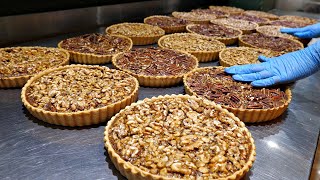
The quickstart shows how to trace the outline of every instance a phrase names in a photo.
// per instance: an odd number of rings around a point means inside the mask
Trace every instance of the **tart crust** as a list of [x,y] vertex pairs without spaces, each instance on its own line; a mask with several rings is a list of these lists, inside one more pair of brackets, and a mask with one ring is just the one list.
[[[186,27],[187,23],[185,25],[181,25],[167,26],[158,26],[166,31],[164,32],[168,34],[173,33],[184,32],[186,31]],[[149,24],[148,21],[149,20],[156,18],[160,18],[165,19],[173,18],[174,17],[159,15],[152,15],[154,16],[150,16],[146,18],[144,18],[144,23]]]
[[[167,48],[177,50],[185,51],[193,55],[197,58],[199,62],[208,62],[217,59],[220,51],[226,48],[225,44],[224,44],[219,41],[209,37],[203,36],[193,33],[174,33],[176,34],[166,35],[164,36],[159,39],[158,42],[159,47],[163,48]],[[188,39],[190,39],[194,38],[198,39],[202,40],[201,39],[205,41],[215,45],[216,46],[215,50],[206,51],[204,50],[193,50],[181,49],[170,46],[171,47],[166,47],[165,42],[166,44],[167,39],[170,39],[179,38],[179,36],[185,37],[188,36],[193,37]]]
[[[32,77],[36,74],[31,74],[33,75],[24,75],[9,77],[4,77],[0,78],[0,88],[12,88],[23,87],[31,77]],[[57,48],[52,48],[35,46],[33,47],[15,47],[1,48],[2,50],[17,49],[25,49],[29,50],[34,48],[38,49],[57,50]],[[65,56],[61,63],[57,66],[55,66],[55,67],[62,66],[70,64],[69,63],[70,54],[66,51],[62,49],[59,49],[60,52]],[[55,68],[54,67],[50,67],[53,68]]]
[[[140,74],[134,73],[131,71],[127,69],[121,68],[117,63],[117,58],[123,54],[125,53],[121,53],[113,57],[112,62],[112,63],[117,69],[121,70],[130,74],[138,79],[140,85],[150,87],[166,87],[173,86],[182,82],[184,74],[176,75],[155,76],[151,76]],[[171,50],[169,51],[174,51],[178,53],[184,54],[190,57],[195,61],[195,66],[191,69],[194,69],[198,67],[198,61],[196,57],[186,52],[181,51],[177,50]]]
[[[147,98],[142,101],[138,101],[137,103],[134,103],[122,110],[109,121],[105,129],[104,133],[104,137],[105,147],[107,150],[111,160],[115,166],[120,172],[123,175],[130,180],[138,179],[153,180],[178,180],[178,178],[175,178],[152,174],[149,172],[143,170],[134,165],[129,162],[125,161],[114,149],[110,140],[109,135],[109,131],[117,120],[120,115],[129,111],[136,106],[143,104],[146,102],[151,101],[151,102],[159,99],[180,98],[182,99],[199,100],[199,98],[193,96],[185,95],[167,95],[163,96],[153,97],[150,99]],[[250,132],[245,128],[245,132],[248,136],[251,148],[250,149],[251,151],[244,166],[233,174],[229,176],[223,178],[219,178],[219,180],[230,180],[241,179],[249,170],[252,166],[255,159],[256,154],[255,149],[254,140],[252,137]],[[234,119],[239,127],[245,127],[244,123],[242,122],[233,114],[224,109],[219,105],[217,105],[213,102],[205,101],[209,104],[214,107],[214,109],[220,112],[224,113],[232,119]]]
[[[102,64],[109,63],[115,54],[101,55],[100,55],[93,53],[85,53],[69,50],[65,49],[66,50],[70,53],[70,58],[73,62],[77,63],[88,64]],[[117,37],[129,41],[129,45],[125,51],[129,51],[132,48],[133,44],[132,40],[130,38],[120,35],[109,35],[112,36]],[[62,49],[64,49],[64,48],[62,46],[64,40],[63,40],[58,43],[58,47]]]
[[109,68],[99,66],[79,65],[69,65],[65,66],[47,70],[40,73],[30,79],[25,85],[22,90],[21,94],[21,98],[24,105],[31,114],[37,118],[51,124],[74,127],[75,126],[83,126],[101,123],[104,122],[125,107],[136,101],[138,97],[138,86],[139,88],[138,82],[135,77],[134,79],[136,85],[134,89],[129,96],[124,96],[122,100],[99,108],[81,111],[71,112],[57,112],[47,111],[41,108],[38,108],[31,105],[26,96],[28,87],[35,81],[43,76],[55,71],[64,70],[64,69],[81,67],[92,68],[105,69]]
[[[116,24],[112,25],[107,28],[106,29],[106,33],[109,34],[114,34],[121,35],[129,37],[132,41],[134,46],[135,45],[145,45],[152,44],[156,43],[158,39],[164,35],[165,35],[165,30],[161,29],[160,27],[142,23],[119,23],[121,24]],[[122,32],[118,32],[114,33],[111,31],[117,31],[117,29],[123,30],[126,34]],[[149,33],[145,34],[146,30],[152,31]],[[142,32],[142,34],[140,35],[136,33]],[[133,29],[138,32],[131,31],[133,30]]]
[[[242,121],[248,123],[252,123],[269,121],[274,119],[280,116],[287,109],[292,98],[292,94],[290,88],[286,86],[285,93],[286,94],[288,99],[287,100],[284,104],[278,107],[271,108],[265,109],[249,109],[235,108],[223,105],[221,106],[231,112],[236,116]],[[212,68],[224,68],[222,67],[206,67],[204,68],[197,68],[190,72],[185,75],[183,80],[186,93],[190,95],[196,96],[200,97],[188,86],[187,80],[194,72]]]

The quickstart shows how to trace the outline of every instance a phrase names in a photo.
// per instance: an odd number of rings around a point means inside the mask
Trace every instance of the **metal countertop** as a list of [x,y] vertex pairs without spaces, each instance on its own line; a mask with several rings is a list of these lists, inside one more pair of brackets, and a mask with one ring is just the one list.
[[[0,89],[0,179],[111,179],[126,179],[115,168],[104,148],[103,135],[105,123],[93,126],[73,128],[48,124],[33,117],[22,104],[20,97],[21,89]],[[318,140],[320,125],[320,72],[295,83],[293,87],[293,99],[287,111],[278,119],[266,123],[246,124],[255,141],[257,156],[253,166],[244,179],[261,180],[279,179],[288,180],[307,180],[309,176]],[[183,85],[169,88],[150,88],[140,87],[139,92],[139,99],[166,94],[175,94],[184,93]],[[58,36],[52,38],[20,44],[16,45],[44,46],[55,47],[60,40],[84,33],[85,32]],[[200,66],[207,66],[218,65],[217,61],[209,63],[201,63]],[[87,32],[103,32],[105,28],[99,28]],[[110,63],[106,66],[112,67]]]

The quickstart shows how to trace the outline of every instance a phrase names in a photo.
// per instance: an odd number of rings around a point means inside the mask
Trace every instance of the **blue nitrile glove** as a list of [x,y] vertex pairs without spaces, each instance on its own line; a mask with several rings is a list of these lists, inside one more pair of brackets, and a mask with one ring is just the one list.
[[283,33],[287,33],[295,36],[299,38],[315,38],[320,36],[320,23],[316,23],[318,24],[315,24],[300,28],[282,28],[279,30]]
[[283,55],[278,57],[268,58],[264,56],[259,56],[259,60],[264,62],[259,64],[238,65],[227,68],[225,68],[225,72],[232,74],[234,79],[240,81],[251,82],[251,86],[262,87],[269,86],[277,84],[289,83],[306,77],[314,73],[320,69],[320,40],[314,44],[304,49],[297,51],[289,53]]

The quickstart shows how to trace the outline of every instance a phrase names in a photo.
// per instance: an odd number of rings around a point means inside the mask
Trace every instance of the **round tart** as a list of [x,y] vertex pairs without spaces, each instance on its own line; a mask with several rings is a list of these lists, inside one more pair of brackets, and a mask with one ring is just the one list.
[[221,11],[231,14],[237,14],[235,15],[243,13],[244,11],[243,9],[234,7],[226,6],[209,6],[210,9],[215,10]]
[[166,48],[176,50],[184,51],[189,53],[193,55],[197,58],[199,62],[206,62],[214,60],[218,58],[218,55],[220,51],[226,48],[225,44],[224,44],[219,41],[212,38],[200,35],[193,33],[177,33],[173,34],[164,36],[159,39],[158,44],[161,48]]
[[165,30],[161,29],[160,27],[142,23],[122,23],[118,24],[112,25],[105,29],[107,34],[116,35],[121,35],[129,37],[132,41],[134,46],[135,45],[145,45],[152,44],[156,43],[159,38],[165,34]]
[[182,32],[186,31],[186,26],[188,23],[188,21],[181,19],[169,16],[165,16],[155,15],[154,16],[150,16],[144,19],[144,23],[149,24],[154,26],[158,26],[163,29],[164,29],[166,33],[171,33]]
[[291,100],[291,92],[289,89],[273,88],[269,88],[255,89],[249,84],[234,81],[231,75],[226,74],[223,68],[205,67],[207,68],[198,68],[188,73],[184,77],[184,83],[186,92],[191,95],[195,95],[206,99],[211,100],[232,112],[244,122],[260,122],[274,119],[281,115],[287,108]]
[[186,20],[194,23],[205,24],[211,22],[209,21],[217,18],[215,14],[202,13],[196,12],[172,12],[172,16],[176,17],[177,18]]
[[279,18],[280,20],[284,20],[296,22],[303,22],[309,24],[307,25],[315,24],[319,22],[317,19],[314,19],[306,17],[299,16],[289,15],[283,15],[285,16],[280,16]]
[[238,14],[240,15],[230,15],[229,18],[244,20],[257,23],[259,25],[264,25],[269,23],[269,19],[256,16],[252,15],[242,14]]
[[254,32],[259,25],[256,23],[244,20],[229,18],[220,18],[222,19],[211,20],[211,23],[221,24],[225,26],[228,26],[233,28],[238,29],[242,31],[242,34],[246,34]]
[[186,28],[188,32],[194,33],[206,36],[211,37],[218,40],[223,43],[227,45],[230,45],[236,43],[239,37],[242,33],[240,30],[229,27],[219,24],[188,24]]
[[106,67],[79,65],[71,65],[47,70],[40,73],[29,80],[23,88],[21,94],[22,101],[25,106],[32,115],[39,119],[52,124],[67,126],[82,126],[101,123],[105,121],[123,108],[136,100],[138,93],[138,82],[136,78],[124,72],[110,69]]
[[38,73],[47,69],[69,64],[69,58],[70,56],[68,52],[64,50],[56,48],[36,47],[10,47],[8,48],[0,48],[0,88],[8,88],[21,87],[33,76]]
[[256,156],[254,141],[250,133],[243,123],[231,113],[212,102],[192,96],[184,95],[166,95],[143,100],[133,104],[121,111],[109,121],[104,133],[105,146],[111,159],[115,166],[125,178],[132,179],[175,180],[182,179],[217,179],[230,180],[239,179],[245,175],[252,166]]
[[288,52],[292,52],[303,48],[303,44],[300,42],[296,40],[280,37],[270,36],[259,33],[255,33],[251,34],[248,34],[240,36],[239,40],[239,44],[240,46],[244,46],[258,48],[268,49],[274,51],[287,53]]
[[111,35],[92,33],[94,34],[87,34],[63,40],[58,45],[58,47],[67,50],[70,54],[72,61],[77,63],[92,64],[102,64],[107,63],[111,61],[113,55],[123,52],[131,50],[133,44],[131,39],[127,37],[118,35]]
[[249,10],[247,11],[246,11],[242,14],[257,16],[263,18],[265,18],[271,20],[275,20],[279,19],[279,16],[269,13],[261,11]]
[[283,20],[274,20],[276,21],[272,21],[268,24],[275,26],[279,26],[291,28],[297,28],[304,27],[308,25],[309,25],[309,23],[300,21]]
[[195,12],[201,14],[213,14],[217,17],[215,18],[227,18],[230,14],[226,12],[217,10],[209,9],[194,9],[190,12]]
[[119,54],[114,57],[112,61],[113,64],[116,68],[126,72],[134,76],[138,79],[140,85],[152,87],[166,87],[175,85],[182,82],[183,75],[190,71],[194,69],[198,66],[198,60],[193,55],[185,53],[185,52],[167,49],[151,48],[138,48],[128,52]]
[[298,40],[298,38],[292,35],[284,33],[281,33],[280,29],[284,27],[278,26],[273,26],[269,25],[267,26],[261,26],[256,29],[258,33],[264,34],[270,36],[282,37],[290,39]]
[[219,53],[219,62],[221,66],[227,67],[237,65],[260,63],[258,59],[259,56],[262,55],[269,57],[272,57],[281,55],[281,53],[269,50],[263,49],[254,48],[246,47],[235,47],[231,48],[227,48],[223,50]]

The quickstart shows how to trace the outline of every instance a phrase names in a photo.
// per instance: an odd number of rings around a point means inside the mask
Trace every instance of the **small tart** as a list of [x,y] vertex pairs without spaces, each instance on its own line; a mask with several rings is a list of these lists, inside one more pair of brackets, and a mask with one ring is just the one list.
[[[309,25],[309,23],[300,21],[283,20],[282,20],[275,20],[276,21],[272,21],[268,24],[276,26],[281,26],[289,28],[297,28],[304,27],[308,25]],[[281,19],[281,17],[279,18]]]
[[285,16],[280,16],[279,19],[282,20],[286,20],[296,22],[303,22],[308,24],[309,25],[318,23],[319,21],[316,19],[305,17],[300,16],[288,15],[283,15]]
[[21,94],[22,101],[25,106],[32,115],[39,119],[52,124],[67,126],[82,126],[101,123],[105,121],[123,108],[136,100],[138,92],[138,82],[136,78],[124,72],[110,69],[106,67],[82,65],[70,65],[44,71],[30,79],[23,88]]
[[256,29],[258,33],[260,33],[270,36],[282,37],[290,39],[298,40],[298,38],[289,34],[283,33],[281,33],[280,29],[284,27],[280,26],[273,26],[269,25],[267,26],[261,26]]
[[275,20],[279,19],[279,16],[269,13],[261,11],[251,10],[247,10],[249,11],[246,11],[242,14],[250,15],[259,16],[257,17],[265,18],[271,20]]
[[159,38],[165,34],[165,30],[161,29],[160,27],[142,23],[119,23],[121,24],[116,24],[112,25],[105,29],[107,34],[116,35],[122,35],[128,37],[132,40],[134,46],[135,45],[145,45],[152,44],[156,43]]
[[205,24],[211,22],[209,21],[217,18],[215,14],[202,13],[194,12],[178,12],[174,11],[176,12],[172,12],[172,16],[176,17],[177,18],[186,20],[194,23]]
[[259,33],[255,33],[251,34],[248,34],[240,36],[239,40],[239,44],[240,46],[244,46],[258,48],[268,49],[274,51],[287,53],[288,52],[292,52],[303,48],[304,47],[302,43],[296,40],[280,37],[270,36]]
[[242,31],[242,34],[246,34],[254,32],[257,27],[259,27],[260,26],[256,23],[244,20],[229,18],[220,18],[222,19],[211,20],[211,23],[221,24],[225,26],[228,26],[233,28],[238,29]]
[[236,43],[239,37],[242,33],[240,30],[225,26],[226,25],[218,24],[188,24],[186,28],[188,32],[194,33],[206,36],[211,37],[218,40],[223,43],[227,45],[230,45]]
[[163,29],[164,29],[167,34],[171,33],[184,32],[186,31],[186,26],[188,23],[188,21],[181,19],[169,16],[165,16],[155,15],[154,16],[150,16],[144,19],[144,23],[149,24],[154,26],[158,26]]
[[264,25],[269,23],[269,19],[256,16],[252,15],[244,14],[241,14],[237,15],[230,15],[229,18],[244,20],[257,23],[259,25]]
[[164,36],[159,39],[158,44],[161,48],[166,48],[176,50],[184,51],[189,53],[193,55],[197,58],[199,62],[206,62],[214,60],[218,58],[218,55],[220,51],[226,48],[225,44],[224,44],[219,41],[212,38],[200,35],[193,33],[177,33],[173,34]]
[[244,11],[243,9],[234,7],[226,6],[209,6],[210,9],[215,10],[221,11],[231,14],[235,14],[235,15],[243,13]]
[[194,69],[198,66],[198,61],[196,57],[190,54],[180,51],[172,50],[168,49],[150,48],[138,48],[128,52],[119,54],[113,58],[112,62],[115,67],[130,74],[134,76],[138,79],[140,85],[144,86],[155,87],[166,87],[175,85],[182,82],[183,75],[190,71]]
[[58,47],[67,50],[70,54],[72,61],[77,63],[92,64],[100,64],[109,63],[111,60],[113,55],[123,52],[128,51],[132,48],[133,44],[131,39],[127,37],[118,35],[110,35],[94,33],[92,34],[87,34],[71,38],[66,39],[62,41],[58,44]]
[[68,52],[64,50],[56,48],[36,47],[11,47],[7,48],[0,48],[0,88],[8,88],[21,87],[33,76],[38,73],[47,69],[65,65],[69,64],[69,58],[70,56]]
[[209,9],[194,9],[190,12],[195,12],[201,14],[213,14],[217,17],[215,18],[227,18],[230,14],[226,12],[217,10]]
[[291,99],[291,91],[288,89],[283,90],[280,88],[269,88],[255,89],[249,84],[234,81],[231,75],[226,74],[223,68],[209,67],[204,68],[198,68],[188,73],[184,77],[184,83],[186,92],[191,95],[195,95],[206,99],[211,100],[232,112],[241,120],[245,122],[260,122],[274,119],[281,115],[287,108]]
[[258,59],[259,55],[263,55],[267,57],[272,57],[281,55],[281,53],[269,50],[263,49],[254,48],[246,47],[231,47],[233,48],[229,48],[222,50],[219,54],[219,62],[221,66],[227,67],[235,65],[241,65],[248,64],[261,63]]
[[130,179],[168,180],[189,179],[213,179],[230,180],[239,179],[245,175],[252,166],[256,156],[254,141],[250,133],[243,123],[231,113],[212,102],[192,96],[184,95],[166,95],[147,99],[135,103],[121,111],[109,121],[105,129],[104,136],[105,146],[112,161],[121,174]]

